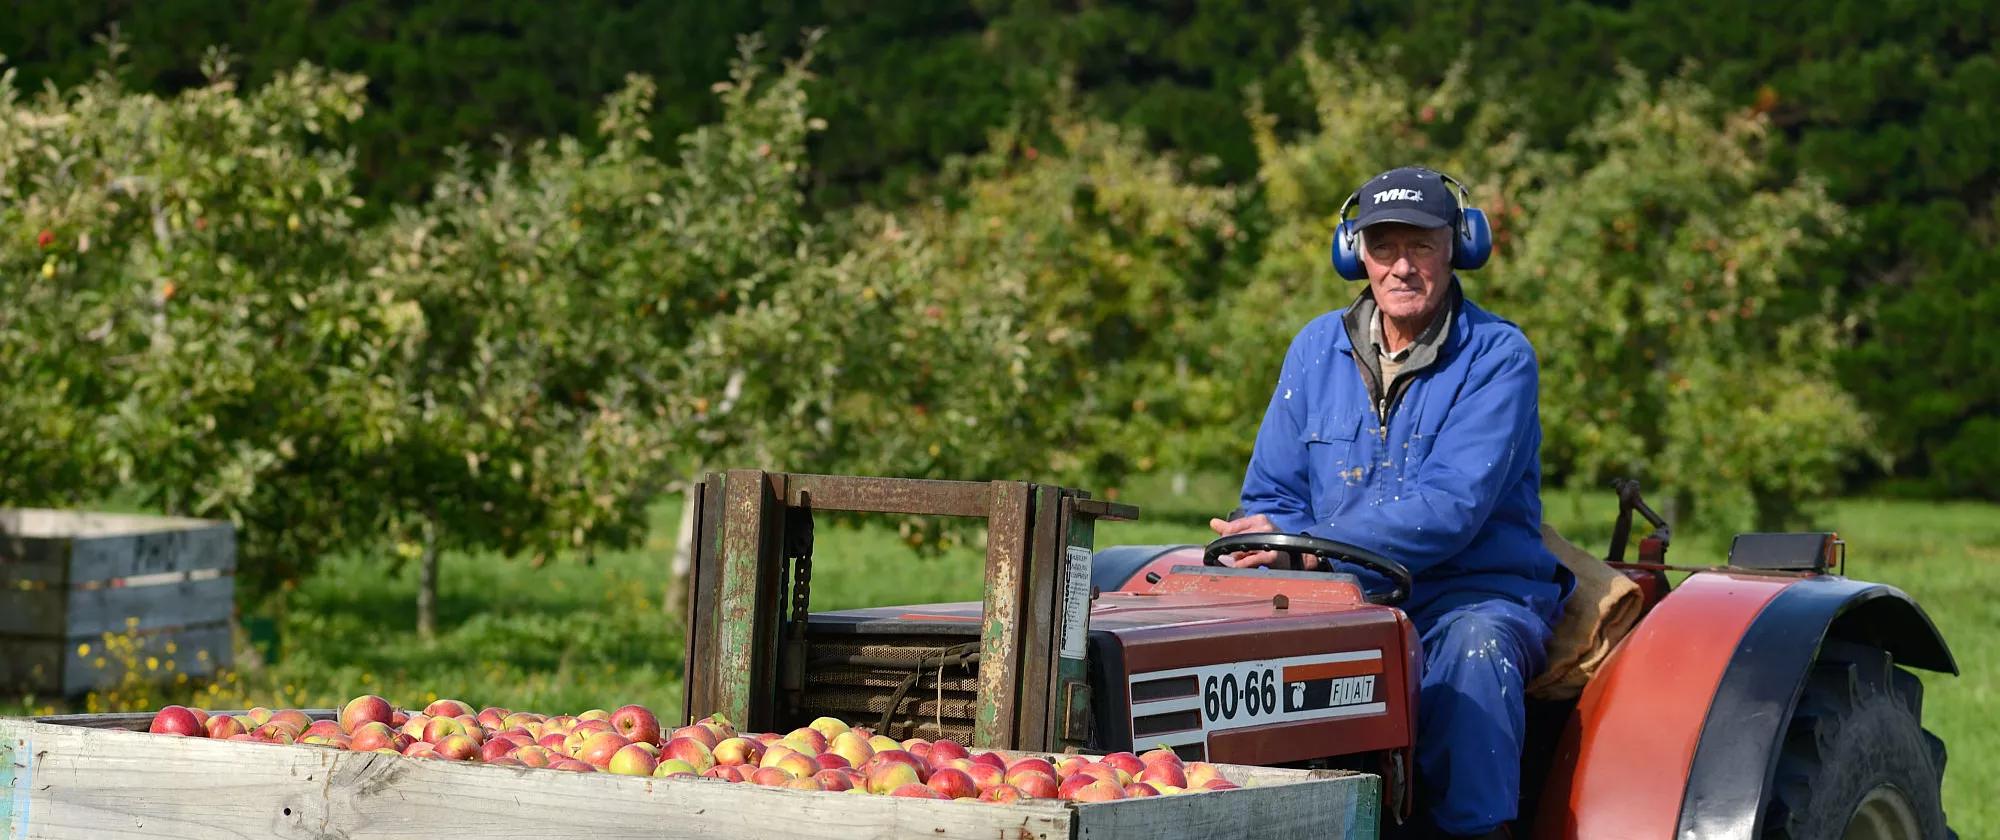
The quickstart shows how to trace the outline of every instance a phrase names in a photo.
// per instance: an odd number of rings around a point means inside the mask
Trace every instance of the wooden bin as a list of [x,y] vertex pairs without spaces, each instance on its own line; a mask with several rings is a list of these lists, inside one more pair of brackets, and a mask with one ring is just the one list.
[[363,839],[573,837],[607,840],[786,837],[849,840],[902,837],[1031,840],[1189,840],[1213,838],[1311,838],[1315,840],[1372,840],[1378,836],[1380,777],[1344,771],[1219,766],[1241,789],[1085,804],[1036,799],[1007,805],[790,790],[703,779],[651,779],[423,759],[312,746],[235,742],[121,731],[148,725],[150,714],[0,720],[0,837],[34,840],[260,837]]
[[0,691],[76,695],[118,684],[130,669],[148,681],[167,682],[180,672],[197,678],[230,664],[236,534],[230,524],[186,518],[31,509],[0,509]]

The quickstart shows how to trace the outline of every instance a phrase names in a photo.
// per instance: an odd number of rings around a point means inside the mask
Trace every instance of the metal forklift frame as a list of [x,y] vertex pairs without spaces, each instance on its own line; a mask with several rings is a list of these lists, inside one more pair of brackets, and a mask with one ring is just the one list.
[[1097,519],[1136,520],[1137,507],[1089,498],[1085,491],[1021,481],[982,482],[802,474],[743,469],[707,474],[695,493],[695,556],[688,589],[683,722],[714,712],[750,728],[775,726],[780,692],[803,690],[812,558],[812,515],[817,511],[965,517],[986,520],[987,549],[974,747],[1053,750],[1085,743],[1091,718],[1087,668],[1081,652],[1088,629],[1090,558]]

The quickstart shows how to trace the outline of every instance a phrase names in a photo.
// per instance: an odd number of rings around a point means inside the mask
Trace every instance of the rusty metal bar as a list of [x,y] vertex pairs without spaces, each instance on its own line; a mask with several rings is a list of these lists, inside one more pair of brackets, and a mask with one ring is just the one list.
[[721,594],[720,565],[723,503],[722,498],[723,476],[710,472],[692,495],[697,508],[694,541],[688,585],[688,605],[685,622],[687,636],[684,657],[683,725],[717,710],[717,676],[722,670],[716,666],[721,614],[717,607]]
[[1140,518],[1140,509],[1134,505],[1079,497],[1072,500],[1075,511],[1098,520],[1135,521]]
[[1030,486],[1023,482],[996,481],[991,485],[979,679],[979,702],[974,724],[974,745],[987,748],[1010,748],[1015,746],[1020,647],[1017,632],[1022,619],[1025,576],[1030,534]]
[[972,517],[988,517],[991,506],[991,484],[980,482],[793,474],[786,476],[785,505],[800,506],[807,496],[813,510]]
[[1060,571],[1060,526],[1061,488],[1038,484],[1032,491],[1033,516],[1032,545],[1027,564],[1026,594],[1016,635],[1021,640],[1016,749],[1048,750],[1054,642],[1061,616],[1056,578]]

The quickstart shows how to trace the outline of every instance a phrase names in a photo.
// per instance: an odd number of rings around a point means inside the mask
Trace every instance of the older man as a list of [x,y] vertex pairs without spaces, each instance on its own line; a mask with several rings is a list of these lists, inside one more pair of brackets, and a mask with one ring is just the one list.
[[[1573,580],[1540,541],[1538,369],[1533,349],[1519,328],[1466,300],[1452,271],[1455,249],[1475,240],[1455,194],[1438,172],[1403,167],[1372,178],[1350,200],[1361,208],[1350,224],[1368,286],[1348,308],[1316,317],[1292,341],[1258,435],[1242,490],[1243,517],[1210,523],[1221,534],[1279,531],[1328,538],[1374,551],[1409,567],[1416,581],[1404,607],[1421,635],[1424,665],[1419,702],[1418,770],[1430,820],[1445,837],[1501,837],[1517,814],[1524,720],[1523,687],[1545,664],[1545,648]],[[1267,552],[1237,556],[1235,566],[1269,565],[1277,557]],[[1369,582],[1381,581],[1370,571],[1344,567]]]

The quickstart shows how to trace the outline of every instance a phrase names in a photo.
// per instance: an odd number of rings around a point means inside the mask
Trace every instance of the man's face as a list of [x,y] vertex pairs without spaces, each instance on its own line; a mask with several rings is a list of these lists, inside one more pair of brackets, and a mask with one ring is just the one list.
[[1427,229],[1406,224],[1386,222],[1368,228],[1362,235],[1362,258],[1377,306],[1388,317],[1395,320],[1421,320],[1436,310],[1444,298],[1449,285],[1451,252],[1450,247],[1451,227]]

